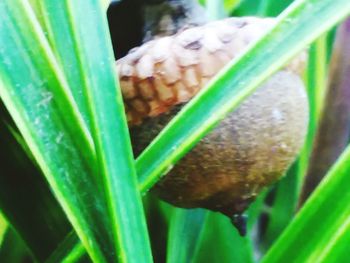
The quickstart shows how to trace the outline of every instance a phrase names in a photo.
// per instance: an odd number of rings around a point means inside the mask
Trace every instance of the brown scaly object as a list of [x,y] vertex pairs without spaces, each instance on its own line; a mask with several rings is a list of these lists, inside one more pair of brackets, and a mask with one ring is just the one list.
[[[230,217],[235,224],[240,224],[241,219],[238,215],[242,214],[262,188],[274,182],[282,176],[293,161],[302,145],[307,128],[308,114],[307,98],[304,87],[299,75],[303,70],[306,56],[302,54],[295,59],[285,68],[274,75],[251,96],[242,103],[240,107],[226,118],[179,162],[153,189],[161,198],[179,207],[201,207],[220,212]],[[224,66],[250,43],[258,38],[274,23],[273,19],[248,17],[244,18],[231,18],[207,24],[203,26],[184,29],[174,35],[153,40],[132,51],[125,57],[117,61],[117,66],[135,153],[137,155],[142,151],[177,112],[183,103],[189,100]]]

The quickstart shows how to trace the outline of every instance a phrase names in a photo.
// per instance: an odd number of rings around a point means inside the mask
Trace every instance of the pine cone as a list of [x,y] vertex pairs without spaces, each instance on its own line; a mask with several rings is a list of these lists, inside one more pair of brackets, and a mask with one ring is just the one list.
[[[263,187],[272,183],[282,176],[295,157],[302,145],[307,130],[308,110],[307,99],[304,87],[299,75],[303,71],[306,57],[304,53],[295,59],[284,69],[273,76],[235,111],[224,120],[178,163],[153,189],[161,198],[177,206],[184,207],[201,207],[221,212],[229,216],[242,213]],[[231,18],[207,24],[203,26],[185,29],[175,35],[151,41],[132,51],[125,57],[117,62],[120,75],[120,80],[135,153],[137,155],[144,149],[181,107],[175,105],[184,103],[191,99],[217,72],[250,43],[261,35],[273,24],[274,19],[249,18]]]

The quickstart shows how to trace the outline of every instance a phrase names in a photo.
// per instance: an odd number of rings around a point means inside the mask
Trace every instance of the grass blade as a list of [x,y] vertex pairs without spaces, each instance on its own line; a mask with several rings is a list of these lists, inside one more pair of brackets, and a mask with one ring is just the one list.
[[258,14],[260,5],[259,4],[258,5],[256,0],[242,0],[234,11],[233,14],[233,16],[247,16],[256,15]]
[[236,229],[233,226],[229,219],[221,214],[207,211],[208,217],[203,232],[200,245],[195,256],[191,262],[201,263],[200,262],[222,263],[220,262],[250,263],[254,262],[252,245],[248,236],[244,237],[239,236]]
[[232,11],[243,1],[241,0],[224,0],[224,6],[227,11],[229,14],[233,12]]
[[[84,87],[93,83],[96,89],[101,95],[99,105],[109,105],[109,109],[104,113],[105,123],[109,123],[114,134],[105,140],[110,146],[109,148],[119,152],[110,154],[116,157],[116,172],[120,172],[120,167],[124,166],[124,170],[128,167],[132,167],[131,162],[130,147],[127,143],[129,139],[126,137],[125,124],[120,123],[121,117],[117,122],[113,116],[118,116],[122,117],[124,114],[124,109],[120,107],[121,103],[116,103],[117,94],[106,94],[114,92],[116,86],[115,79],[109,79],[109,83],[106,83],[108,74],[105,72],[99,75],[105,78],[92,79],[108,67],[109,67],[109,76],[115,76],[114,71],[112,71],[112,61],[106,59],[113,56],[106,51],[110,48],[102,44],[109,43],[105,29],[104,42],[100,42],[103,30],[99,29],[92,31],[99,35],[93,37],[91,29],[96,27],[96,21],[103,21],[102,17],[92,17],[91,15],[87,18],[83,10],[79,12],[85,16],[78,17],[77,10],[84,9],[87,5],[86,3],[79,6],[79,8],[68,5],[66,1],[37,1],[36,6],[39,16],[45,23],[48,38],[54,51],[61,65],[70,86],[73,87],[72,92],[80,111],[90,125],[92,120],[89,115],[88,102],[86,98]],[[115,227],[124,225],[124,229],[129,229],[124,238],[135,239],[137,235],[142,233],[142,227],[145,236],[145,225],[143,221],[143,227],[133,226],[117,222],[122,220],[113,220]],[[130,200],[127,197],[127,201],[120,200],[111,204],[123,204],[124,208],[138,209],[139,212],[131,211],[130,214],[140,214],[140,201]],[[123,184],[127,183],[125,178],[132,178],[134,171],[130,169],[127,169],[124,176],[118,175],[111,178],[123,178]],[[89,56],[88,60],[95,60],[90,62],[97,66],[87,69],[81,62]],[[126,184],[117,189],[119,196],[124,192],[120,189],[135,189],[135,187],[131,187]],[[150,258],[150,255],[147,256],[134,254],[135,248],[131,248],[129,255],[131,254],[138,258]],[[91,45],[82,52],[82,43],[88,43]],[[90,32],[84,32],[77,36],[77,32],[85,28]],[[145,241],[133,243],[143,245],[148,244]],[[97,105],[97,101],[89,101],[90,105]],[[147,251],[144,246],[136,251]],[[91,27],[87,27],[87,23],[94,21]],[[107,98],[110,98],[110,104],[105,104]],[[124,221],[131,216],[123,215]],[[89,52],[89,50],[97,50],[102,52]],[[101,125],[95,125],[95,128],[101,129]],[[96,94],[89,97],[91,98],[97,98]],[[97,132],[100,134],[107,134],[104,132]],[[116,144],[109,144],[112,140]],[[128,163],[121,163],[124,159]],[[107,198],[107,200],[116,200],[111,198]],[[97,6],[92,8],[97,11]],[[125,145],[119,142],[127,142]],[[122,238],[116,238],[116,240],[121,240]],[[85,58],[81,56],[85,53]],[[129,241],[129,247],[132,242]],[[98,110],[94,113],[102,111]],[[102,157],[102,160],[107,159]]]
[[248,218],[248,233],[246,237],[241,237],[231,223],[227,218],[219,214],[208,212],[207,220],[203,226],[202,235],[197,244],[193,260],[190,262],[229,262],[242,263],[255,262],[255,252],[252,242],[251,243],[255,225],[264,205],[264,200],[266,195],[266,191],[263,191],[251,205],[247,212]]
[[0,214],[0,249],[1,247],[4,236],[5,235],[8,228],[8,225],[5,219],[1,213]]
[[323,108],[324,101],[325,95],[327,88],[326,78],[328,69],[327,54],[327,40],[328,34],[324,34],[312,44],[309,50],[309,57],[308,68],[306,74],[307,90],[308,90],[310,109],[310,119],[315,123],[310,123],[310,128],[314,131],[310,136],[314,136],[318,121]]
[[187,263],[192,262],[193,257],[196,253],[197,244],[199,243],[201,238],[208,211],[201,209],[191,209],[191,210],[176,208],[178,209],[174,209],[170,223],[169,235],[168,236],[167,259],[166,263]]
[[277,16],[294,1],[292,0],[281,0],[277,1],[273,0],[261,0],[260,3],[259,10],[259,14],[263,15],[264,16],[270,16],[272,17]]
[[0,158],[2,169],[0,180],[0,208],[7,219],[26,244],[34,256],[38,260],[45,260],[61,241],[71,230],[71,226],[61,208],[54,197],[39,169],[32,161],[29,157],[25,149],[17,140],[18,134],[11,119],[1,103],[0,105],[0,114],[1,118],[0,123],[0,148],[1,146]]
[[[170,262],[173,260],[180,260],[177,254],[186,255],[193,255],[193,258],[189,257],[182,257],[183,260],[191,260],[188,262],[202,262],[210,255],[211,259],[221,262],[222,255],[226,255],[225,258],[234,260],[234,262],[253,262],[253,248],[248,238],[241,238],[230,222],[223,216],[219,215],[215,216],[210,220],[206,220],[210,212],[202,209],[194,210],[189,210],[179,209],[181,212],[174,218],[172,211],[178,209],[162,202],[164,216],[171,222],[173,230],[170,234],[175,240],[169,237],[167,242],[171,242],[168,251],[168,257]],[[76,262],[84,249],[77,238],[71,233],[69,238],[61,244],[55,252],[52,258],[67,259],[75,259],[67,262]],[[263,191],[252,204],[247,212],[248,216],[248,231],[251,232],[257,221],[262,209],[267,191]],[[191,232],[190,235],[184,235],[184,232],[175,233],[182,229],[186,229],[186,231]],[[222,232],[220,229],[218,236],[216,231],[212,231],[213,227],[215,228],[223,227]],[[157,226],[157,232],[159,235],[159,222],[156,222]],[[200,233],[200,236],[194,237],[195,232]],[[59,260],[47,262],[50,263],[59,261]],[[197,222],[197,227],[192,224]],[[187,246],[183,246],[183,243],[187,243]],[[218,246],[212,246],[213,242]],[[170,251],[170,247],[176,251]],[[193,233],[192,227],[196,228]],[[201,219],[199,223],[197,219]],[[221,242],[224,245],[220,246]]]
[[[112,209],[115,233],[115,242],[121,258],[126,257],[121,261],[134,259],[139,262],[141,258],[150,261],[150,250],[146,233],[146,226],[141,205],[139,194],[136,190],[135,172],[133,166],[133,159],[124,116],[120,92],[116,93],[116,83],[113,56],[111,52],[106,24],[96,22],[105,20],[105,16],[95,1],[89,2],[68,4],[63,1],[56,2],[48,1],[40,2],[42,13],[44,17],[53,48],[62,65],[79,107],[91,125],[97,148],[97,152],[101,166],[100,170],[106,179],[105,185],[110,209]],[[92,113],[90,117],[87,105],[92,105]],[[134,252],[140,250],[140,255]],[[132,216],[135,220],[129,220]],[[88,95],[88,100],[84,94]]]
[[155,262],[166,262],[166,258],[167,238],[169,226],[170,219],[173,214],[174,207],[160,200],[151,193],[143,198],[143,202],[145,209],[147,217],[147,225],[152,246],[152,254]]
[[2,244],[0,247],[0,262],[7,262],[11,263],[22,262],[33,262],[31,255],[23,241],[21,239],[15,231],[10,227],[9,227],[5,234],[3,238]]
[[116,78],[114,60],[109,37],[106,17],[102,9],[96,1],[83,0],[71,2],[66,6],[67,14],[69,13],[75,33],[75,39],[79,52],[85,79],[85,91],[90,109],[90,113],[92,124],[92,134],[95,142],[100,174],[103,178],[108,205],[113,224],[111,226],[117,248],[118,262],[151,262],[150,244],[147,235],[146,224],[141,202],[141,198],[137,188],[135,168],[124,110],[122,96]]
[[[335,242],[340,238],[349,238],[350,232],[343,232],[348,227],[350,215],[350,193],[348,190],[350,167],[350,147],[345,151],[341,156],[337,162],[332,168],[319,186],[307,201],[294,220],[283,233],[264,258],[262,262],[285,262],[289,260],[292,254],[294,262],[319,262],[320,258],[331,251]],[[306,236],[308,242],[304,242]],[[348,254],[348,250],[344,253]]]
[[84,75],[82,70],[76,43],[73,37],[72,27],[64,7],[66,1],[51,1],[31,0],[31,4],[34,8],[36,16],[39,21],[47,39],[54,53],[58,63],[60,64],[60,68],[63,72],[67,81],[75,101],[87,125],[90,127],[90,122],[89,111],[86,98],[85,99],[83,88],[85,84]]
[[[76,232],[71,232],[62,242],[59,247],[60,248],[59,250],[55,250],[51,255],[45,262],[46,263],[54,263],[58,262],[65,263],[77,262],[81,262],[83,256],[86,256],[86,252],[84,246],[80,243],[78,238],[75,233]],[[69,253],[66,252],[69,251]]]
[[291,221],[293,217],[297,207],[300,190],[300,184],[298,176],[298,164],[299,160],[297,160],[288,171],[285,177],[277,183],[275,191],[274,196],[273,204],[269,212],[269,218],[267,227],[263,237],[262,246],[264,251],[268,250],[268,249]]
[[319,262],[325,263],[329,263],[334,262],[334,263],[341,262],[346,262],[348,259],[348,255],[350,239],[350,235],[348,234],[350,231],[350,220],[347,220],[344,224],[337,232],[335,236],[336,236],[328,245],[324,251],[321,255],[319,259]]
[[0,76],[1,80],[0,95],[2,99],[15,121],[40,167],[43,171],[52,189],[91,257],[97,262],[107,262],[110,258],[114,258],[112,236],[109,230],[108,211],[101,191],[95,181],[95,163],[94,148],[90,137],[62,74],[37,21],[27,1],[11,1],[7,0],[0,3],[0,11],[2,19],[0,26],[0,42],[5,43],[0,51],[0,57],[3,62],[0,66]]

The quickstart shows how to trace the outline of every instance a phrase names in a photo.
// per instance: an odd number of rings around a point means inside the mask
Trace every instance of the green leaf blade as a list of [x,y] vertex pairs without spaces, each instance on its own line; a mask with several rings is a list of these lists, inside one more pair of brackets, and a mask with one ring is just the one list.
[[74,34],[72,24],[72,19],[66,11],[66,1],[42,1],[34,0],[37,2],[31,6],[35,6],[37,10],[37,18],[41,21],[41,25],[58,62],[67,81],[80,113],[81,113],[88,127],[90,127],[90,121],[89,110],[84,93],[85,80],[76,42],[74,38]]
[[283,231],[293,218],[297,207],[300,190],[300,179],[298,178],[299,158],[290,168],[287,172],[286,176],[277,183],[276,188],[274,194],[274,199],[272,207],[269,210],[269,218],[262,242],[262,246],[265,251],[272,245],[277,238]]
[[106,19],[101,7],[97,1],[74,1],[67,5],[75,32],[75,36],[85,78],[85,92],[88,102],[92,124],[91,129],[95,144],[101,175],[104,181],[104,187],[112,224],[112,231],[114,235],[116,250],[118,257],[118,262],[151,262],[152,258],[140,193],[138,191],[133,157],[121,92],[116,77],[115,66],[108,31]]
[[219,213],[208,211],[208,216],[203,232],[202,237],[198,246],[197,252],[191,262],[199,263],[204,262],[219,263],[223,262],[227,263],[231,262],[240,263],[254,263],[252,244],[249,235],[242,237],[240,236],[235,228],[227,217]]
[[2,214],[0,212],[0,247],[1,249],[2,242],[6,233],[6,232],[8,229],[8,224]]
[[[294,262],[317,262],[334,239],[338,238],[338,233],[346,233],[342,230],[347,227],[350,216],[350,194],[348,188],[350,165],[350,148],[349,146],[330,171],[327,176],[309,199],[293,221],[284,232],[279,239],[264,257],[263,262],[283,262],[292,252]],[[303,242],[305,235],[307,238],[307,242]],[[291,251],[299,251],[295,254]],[[301,242],[304,245],[300,246]]]
[[170,226],[168,238],[167,257],[167,263],[187,263],[191,262],[198,249],[198,248],[208,212],[208,211],[201,209],[190,209],[190,210],[178,208],[174,210],[170,223]]
[[1,42],[6,43],[1,50],[0,54],[1,60],[8,62],[1,64],[0,71],[1,82],[0,89],[1,97],[16,123],[48,181],[52,189],[89,253],[94,260],[100,262],[107,262],[107,258],[112,257],[111,236],[108,227],[107,209],[100,192],[94,180],[95,168],[94,150],[90,137],[68,89],[67,85],[51,51],[29,5],[25,2],[17,1],[3,1],[0,5],[0,9],[2,20],[0,34]]
[[35,258],[39,260],[45,260],[69,232],[71,227],[65,215],[50,190],[46,181],[38,167],[29,156],[23,141],[18,141],[18,139],[23,140],[18,133],[7,111],[5,110],[4,105],[0,104],[0,136],[1,140],[0,145],[1,150],[0,155],[0,159],[2,170],[0,178],[0,209],[10,223],[26,244]]

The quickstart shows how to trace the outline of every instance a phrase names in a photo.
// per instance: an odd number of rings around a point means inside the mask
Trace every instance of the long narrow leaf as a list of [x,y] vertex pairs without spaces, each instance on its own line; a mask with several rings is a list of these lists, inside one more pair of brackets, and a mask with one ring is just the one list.
[[300,186],[298,175],[298,164],[299,160],[297,160],[292,166],[289,170],[284,178],[277,183],[274,198],[273,204],[269,212],[269,218],[265,234],[263,240],[262,245],[265,251],[268,249],[291,221],[297,208]]
[[[97,152],[100,156],[100,162],[102,166],[100,170],[106,176],[106,192],[110,193],[107,198],[114,219],[115,239],[118,244],[119,257],[129,261],[133,258],[138,262],[142,259],[148,262],[151,258],[149,245],[147,240],[146,229],[139,195],[136,191],[136,186],[131,149],[124,117],[124,111],[120,94],[115,92],[116,82],[113,68],[114,64],[111,60],[113,56],[109,50],[106,25],[97,21],[105,21],[105,16],[100,12],[96,12],[99,8],[96,1],[90,2],[68,4],[64,1],[41,1],[40,5],[52,45],[62,65],[73,91],[81,112],[85,113],[85,118],[93,124],[92,130],[97,144]],[[92,105],[94,114],[91,119],[85,105]],[[85,85],[88,89],[89,101],[83,95]],[[68,41],[63,41],[68,35]],[[82,65],[84,61],[88,66]],[[87,18],[86,13],[91,14]],[[138,250],[140,254],[134,253]],[[133,216],[134,220],[130,220]]]
[[92,125],[91,130],[95,142],[100,174],[103,179],[110,215],[112,219],[111,231],[114,235],[118,258],[118,262],[151,262],[150,244],[147,235],[146,224],[141,202],[141,198],[137,185],[134,162],[122,98],[116,77],[114,66],[114,59],[109,38],[106,16],[96,0],[82,0],[80,1],[70,1],[66,6],[62,6],[71,17],[71,22],[75,32],[75,36],[85,78],[85,91],[88,101]]
[[[114,66],[112,53],[108,50],[110,45],[105,23],[98,23],[98,21],[106,21],[104,14],[96,12],[98,8],[96,1],[90,2],[67,4],[67,1],[41,1],[36,5],[40,5],[41,14],[44,18],[50,42],[58,57],[73,92],[74,98],[78,103],[79,109],[84,115],[89,124],[93,124],[92,131],[98,146],[96,151],[100,157],[100,162],[102,166],[100,170],[106,177],[106,192],[111,193],[106,197],[114,216],[115,239],[119,246],[126,246],[118,248],[121,258],[124,254],[130,261],[132,257],[139,262],[141,257],[146,261],[151,259],[149,245],[147,240],[146,229],[139,195],[136,191],[136,183],[130,144],[124,117],[124,111],[120,94],[116,92],[116,84]],[[92,105],[94,114],[91,118],[88,112],[87,105]],[[88,92],[89,100],[83,95]],[[128,220],[133,216],[136,220]],[[89,88],[86,93],[84,86]],[[85,62],[89,67],[81,64]],[[86,13],[91,13],[87,18]],[[139,255],[134,251],[140,251]]]
[[[84,255],[86,255],[84,246],[80,243],[78,238],[75,233],[76,232],[71,232],[62,242],[59,247],[60,248],[59,250],[55,250],[51,255],[45,262],[46,263],[53,263],[60,262],[64,263],[77,262],[81,262],[82,259]],[[66,251],[69,251],[71,253],[66,253]],[[62,253],[62,251],[65,251],[65,253]]]
[[173,213],[170,225],[169,233],[168,238],[167,259],[167,263],[187,263],[192,262],[192,259],[196,252],[196,246],[200,241],[202,235],[203,229],[208,212],[203,209],[194,209],[188,210],[177,208]]
[[220,263],[227,263],[231,262],[240,263],[250,263],[254,262],[252,244],[248,236],[244,237],[239,236],[238,232],[234,227],[229,219],[221,214],[212,212],[208,212],[208,216],[206,226],[203,232],[200,246],[191,262],[199,263],[203,262]]
[[310,135],[313,137],[323,106],[327,83],[326,84],[327,79],[326,78],[328,69],[327,64],[327,38],[328,34],[324,34],[318,39],[312,45],[309,50],[309,55],[308,68],[306,74],[307,89],[309,97],[310,109],[310,118],[314,123],[309,124],[314,132]]
[[342,227],[338,229],[335,236],[330,243],[328,243],[323,252],[320,256],[319,258],[319,262],[325,263],[329,263],[334,262],[334,263],[343,262],[347,262],[349,255],[348,255],[350,240],[350,235],[348,234],[350,231],[350,220],[347,220]]
[[242,263],[255,262],[254,254],[256,254],[253,245],[251,241],[253,237],[253,230],[259,216],[264,205],[263,201],[264,201],[266,195],[266,191],[263,191],[251,205],[247,212],[248,217],[247,236],[245,237],[241,237],[228,219],[220,214],[215,214],[208,211],[208,218],[203,226],[202,234],[196,245],[196,248],[192,262],[198,262],[198,263],[206,261],[211,262],[229,262]]
[[[331,252],[339,238],[349,239],[350,232],[344,231],[348,227],[350,216],[350,191],[348,191],[350,168],[350,148],[349,146],[330,171],[327,176],[311,196],[300,211],[295,219],[288,227],[264,258],[262,262],[286,262],[290,259],[290,255],[293,255],[293,262],[320,262],[320,258],[324,257]],[[348,254],[348,250],[342,252]],[[338,256],[346,256],[341,254]]]
[[0,262],[7,262],[11,263],[24,262],[33,262],[32,259],[31,255],[23,241],[21,239],[15,231],[10,227],[9,227],[4,236],[3,239],[2,245],[0,247]]
[[35,11],[37,19],[38,19],[48,41],[53,51],[62,71],[64,74],[79,110],[87,124],[90,124],[89,112],[87,102],[83,92],[84,86],[84,75],[82,71],[79,55],[73,36],[73,29],[70,23],[70,18],[63,7],[66,1],[52,1],[30,0],[31,5]]
[[280,1],[272,0],[261,0],[260,3],[259,10],[259,14],[266,16],[275,16],[279,15],[282,11],[290,5],[293,0],[278,0]]
[[8,228],[8,225],[5,219],[0,212],[0,247],[1,249],[2,242],[5,234]]
[[256,15],[259,13],[259,9],[260,5],[256,2],[259,2],[255,0],[241,0],[237,8],[234,10],[233,15],[236,16],[245,16]]
[[0,160],[1,164],[0,185],[0,208],[11,225],[17,232],[26,244],[35,258],[38,260],[44,260],[50,255],[51,251],[55,249],[61,241],[71,230],[71,226],[61,208],[57,202],[49,188],[47,183],[40,170],[32,161],[29,157],[25,148],[16,140],[19,136],[10,117],[1,103],[0,105],[0,114],[1,118],[0,123]]
[[86,128],[77,108],[63,76],[35,17],[28,3],[20,0],[13,1],[7,0],[0,3],[0,16],[2,20],[0,27],[0,39],[3,44],[0,53],[1,60],[0,73],[1,82],[0,89],[0,95],[29,146],[36,160],[43,171],[51,187],[91,257],[97,262],[107,262],[110,258],[114,258],[112,236],[109,230],[108,213],[102,192],[94,181],[95,167],[94,149]]

